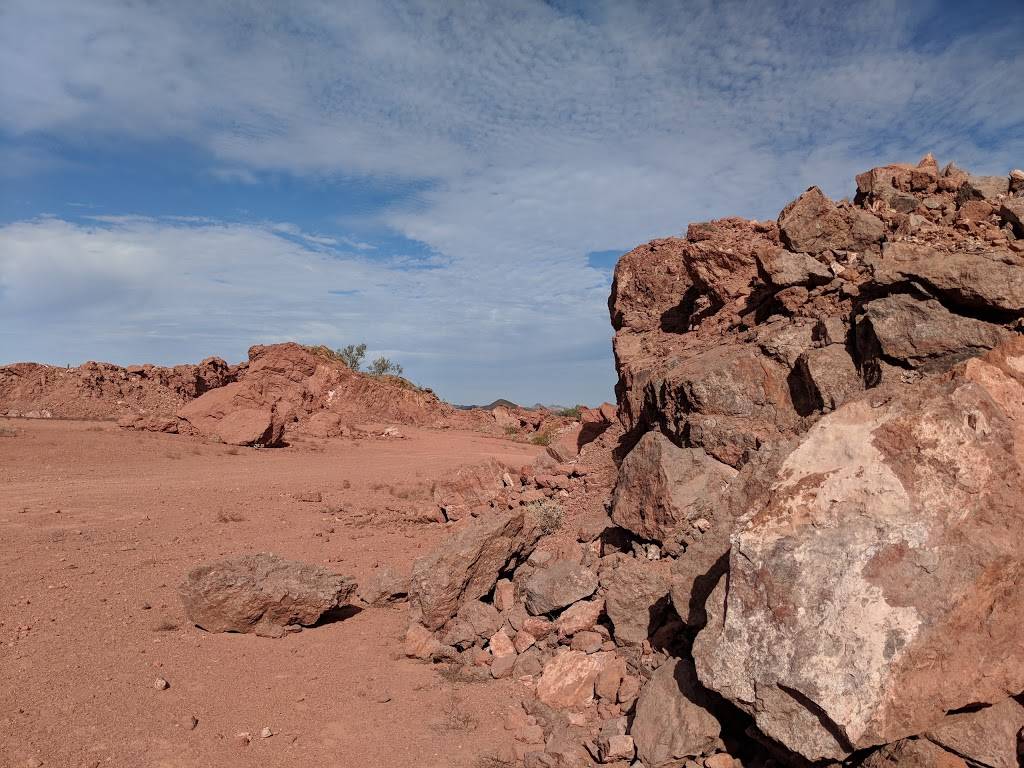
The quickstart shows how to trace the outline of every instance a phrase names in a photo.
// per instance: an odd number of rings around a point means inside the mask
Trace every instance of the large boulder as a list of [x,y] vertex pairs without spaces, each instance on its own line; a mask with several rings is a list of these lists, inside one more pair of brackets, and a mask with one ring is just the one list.
[[973,318],[954,314],[934,299],[920,300],[906,294],[895,294],[866,303],[856,322],[856,335],[858,350],[863,360],[879,358],[900,365],[925,371],[944,370],[961,361],[978,355],[992,348],[1009,335],[1005,329],[997,325]]
[[464,601],[480,599],[492,591],[501,572],[512,564],[524,560],[532,550],[542,532],[522,510],[513,512],[488,514],[449,538],[435,552],[415,560],[411,574],[409,599],[419,621],[429,629],[438,630],[455,615]]
[[615,567],[606,573],[602,573],[602,584],[605,588],[605,609],[613,627],[613,635],[617,645],[640,645],[658,628],[670,604],[670,582],[665,563],[626,557],[621,559]]
[[523,586],[526,607],[531,615],[542,615],[562,609],[588,597],[596,591],[599,583],[597,574],[591,569],[568,560],[559,560],[546,567],[537,569],[528,577]]
[[891,286],[916,281],[945,299],[948,303],[970,309],[993,310],[1016,316],[1024,312],[1024,256],[1007,249],[989,248],[977,250],[948,250],[925,244],[907,241],[884,243],[881,254],[867,256],[864,261],[871,269],[874,282],[881,286]]
[[210,391],[182,407],[177,415],[200,434],[216,437],[225,443],[235,445],[252,445],[275,446],[281,441],[284,428],[284,419],[278,417],[273,407],[261,407],[244,397],[245,385],[241,382],[234,382]]
[[817,422],[781,464],[768,489],[733,537],[728,573],[707,601],[708,625],[697,637],[693,651],[701,681],[751,714],[762,732],[811,760],[842,759],[854,751],[918,734],[939,723],[948,711],[1002,701],[1024,690],[1024,553],[1019,544],[1024,518],[1024,340],[1015,338],[985,355],[917,385],[864,395]]
[[658,668],[641,690],[630,732],[635,743],[638,757],[649,768],[676,764],[682,758],[699,756],[712,752],[719,743],[721,727],[718,720],[711,710],[711,702],[708,694],[699,684],[692,664],[689,660],[671,659]]
[[349,577],[337,575],[318,566],[283,559],[267,552],[230,558],[198,566],[189,572],[178,589],[189,621],[210,632],[255,633],[262,636],[281,637],[289,627],[309,626],[316,623],[324,613],[345,603],[356,589],[356,583]]
[[650,431],[642,437],[622,462],[613,498],[612,521],[643,538],[661,543],[682,538],[692,540],[699,537],[704,527],[718,514],[722,496],[737,470],[711,457],[702,448],[680,448],[658,431]]
[[879,242],[885,233],[883,222],[865,211],[839,208],[814,185],[783,209],[779,216],[778,222],[782,240],[791,251],[813,254],[820,254],[826,251],[853,250],[863,250]]

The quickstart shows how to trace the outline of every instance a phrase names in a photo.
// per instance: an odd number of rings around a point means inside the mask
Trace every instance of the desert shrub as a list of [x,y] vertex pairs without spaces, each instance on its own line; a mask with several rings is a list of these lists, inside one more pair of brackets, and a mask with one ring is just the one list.
[[518,429],[513,425],[509,425],[504,428],[505,435],[512,436],[516,435],[518,433]]
[[560,529],[564,518],[564,511],[558,503],[548,499],[545,499],[530,503],[527,507],[528,512],[531,513],[544,535],[548,535]]
[[394,363],[385,357],[381,356],[374,360],[371,364],[368,372],[376,376],[390,376],[401,377],[403,373],[403,368],[400,364]]
[[245,519],[243,515],[236,511],[228,511],[220,510],[216,517],[216,521],[220,523],[235,523],[244,521]]
[[571,418],[575,420],[579,420],[581,413],[581,405],[577,405],[571,408],[562,409],[557,412],[557,415],[561,417]]
[[337,357],[349,367],[352,371],[359,371],[366,353],[367,347],[366,343],[362,343],[357,345],[350,344],[340,349],[336,350]]
[[16,429],[9,427],[5,425],[0,425],[0,437],[16,437],[18,433]]
[[541,432],[534,435],[530,438],[530,443],[541,446],[547,446],[551,444],[553,438],[550,432]]

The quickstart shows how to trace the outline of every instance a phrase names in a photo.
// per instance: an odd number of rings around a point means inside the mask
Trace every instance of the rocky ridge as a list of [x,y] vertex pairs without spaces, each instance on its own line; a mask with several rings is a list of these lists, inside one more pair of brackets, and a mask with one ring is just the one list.
[[[532,768],[598,764],[719,768],[778,765],[1018,766],[1024,690],[1024,556],[1019,545],[1024,446],[1024,342],[1019,335],[1024,306],[1024,173],[977,178],[951,164],[941,169],[930,154],[916,165],[889,165],[859,175],[855,200],[834,202],[813,186],[767,223],[734,218],[690,226],[685,237],[655,240],[621,257],[609,300],[618,373],[618,421],[578,457],[563,457],[565,485],[547,499],[575,510],[559,526],[548,526],[531,492],[549,481],[540,467],[526,468],[507,483],[513,492],[493,497],[456,524],[457,537],[416,566],[421,578],[411,586],[408,654],[452,666],[468,677],[515,677],[530,691],[523,712],[509,716],[518,744],[509,758]],[[574,482],[569,469],[603,461],[618,468],[616,485]]]

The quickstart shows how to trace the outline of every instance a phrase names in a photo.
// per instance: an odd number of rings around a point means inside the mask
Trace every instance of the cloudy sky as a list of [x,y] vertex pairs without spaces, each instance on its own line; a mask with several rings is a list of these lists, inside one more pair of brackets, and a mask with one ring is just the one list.
[[1003,173],[1024,163],[1024,2],[921,2],[796,2],[452,2],[209,0],[0,0],[0,361],[177,363],[215,354],[239,361],[250,344],[290,339],[336,346],[357,341],[404,364],[408,376],[454,402],[596,402],[612,398],[613,372],[606,302],[614,259],[640,242],[685,231],[687,222],[734,214],[766,219],[813,182],[837,198],[853,193],[852,174],[887,161],[915,161],[927,150],[979,172]]

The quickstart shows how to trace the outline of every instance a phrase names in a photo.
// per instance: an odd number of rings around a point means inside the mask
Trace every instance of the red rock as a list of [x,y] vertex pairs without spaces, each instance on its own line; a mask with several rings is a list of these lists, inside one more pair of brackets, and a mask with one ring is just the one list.
[[605,609],[613,625],[613,636],[617,645],[639,645],[648,640],[651,634],[659,625],[670,604],[669,593],[668,563],[643,561],[635,558],[625,558],[608,574],[602,573],[602,584],[605,588]]
[[969,712],[948,716],[926,734],[927,738],[946,749],[977,764],[997,768],[1019,768],[1018,735],[1024,727],[1024,706],[1011,697],[1001,702],[975,712]]
[[710,711],[711,703],[709,695],[700,687],[691,662],[684,660],[669,660],[657,669],[640,693],[630,732],[636,744],[638,758],[646,765],[654,767],[668,764],[677,759],[705,754],[718,746],[721,727]]
[[608,661],[610,655],[605,653],[588,654],[574,650],[567,650],[556,655],[547,662],[537,686],[537,696],[540,701],[548,706],[560,709],[580,709],[588,706],[594,702],[594,687],[598,675]]
[[700,519],[713,519],[722,496],[737,470],[712,458],[700,448],[679,448],[660,432],[652,431],[643,436],[622,462],[613,500],[612,521],[645,539],[661,543],[683,537],[693,537],[694,523]]
[[959,757],[924,739],[906,739],[886,746],[868,756],[861,765],[865,768],[967,768],[967,764]]
[[1024,689],[1024,603],[1019,598],[1024,581],[1024,560],[1017,542],[1024,515],[1019,489],[1024,482],[1024,340],[1016,338],[944,375],[876,397],[871,391],[817,422],[769,481],[769,494],[754,504],[743,528],[734,534],[728,581],[722,580],[708,601],[709,625],[698,635],[693,651],[702,682],[752,714],[761,732],[810,759],[841,759],[853,751],[915,735],[939,723],[947,712],[971,705],[999,702]]
[[411,578],[410,603],[421,616],[423,624],[431,629],[438,629],[456,613],[463,601],[479,599],[489,594],[496,584],[500,572],[512,561],[523,560],[529,555],[541,532],[529,524],[523,511],[492,514],[481,518],[446,541],[433,553],[415,560]]
[[207,564],[192,569],[178,589],[189,621],[211,632],[254,632],[262,636],[281,637],[289,625],[311,626],[327,611],[344,604],[357,587],[352,579],[334,574],[320,567],[282,559],[272,554],[263,553],[255,555],[244,555]]

